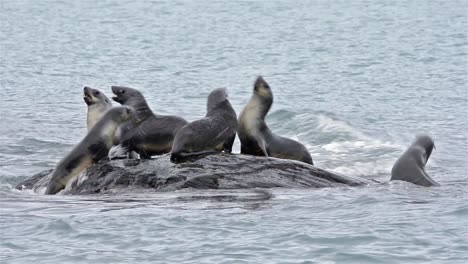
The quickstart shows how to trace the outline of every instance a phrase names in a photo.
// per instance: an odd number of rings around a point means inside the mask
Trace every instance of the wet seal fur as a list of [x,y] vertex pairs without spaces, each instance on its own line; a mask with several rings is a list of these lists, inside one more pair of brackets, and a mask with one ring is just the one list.
[[236,114],[228,99],[228,96],[225,88],[219,88],[214,90],[209,94],[207,102],[207,112],[204,118],[194,121],[186,125],[179,130],[175,137],[171,152],[171,162],[181,162],[185,157],[215,152],[220,152],[224,150],[225,153],[231,153],[238,126]]
[[410,182],[419,185],[427,187],[434,186],[439,186],[439,184],[432,179],[425,171],[425,166],[432,152],[435,147],[433,139],[427,135],[421,135],[417,136],[415,140],[410,146],[395,163],[392,169],[391,176],[391,180],[398,180]]
[[79,144],[59,162],[52,173],[50,181],[47,186],[45,194],[55,194],[65,188],[65,187],[70,180],[95,163],[107,157],[109,151],[113,144],[114,136],[115,132],[121,123],[129,119],[131,115],[132,111],[129,107],[117,107],[109,110],[93,127]]
[[147,103],[142,93],[135,89],[122,86],[112,86],[112,91],[115,95],[112,99],[120,104],[129,106],[133,108],[135,112],[131,120],[122,126],[120,133],[120,146],[129,152],[134,151],[140,154],[140,158],[149,158],[154,155],[158,155],[170,152],[176,133],[184,126],[189,123],[182,118],[175,116],[157,115],[152,112]]
[[276,135],[270,130],[265,122],[265,118],[271,107],[273,102],[273,94],[267,82],[259,75],[254,84],[254,93],[240,115],[239,120],[239,129],[238,133],[241,143],[241,153],[259,156],[268,156],[285,159],[298,160],[313,165],[312,157],[304,145],[294,140]]
[[110,108],[112,108],[112,102],[108,99],[106,95],[100,91],[87,86],[84,86],[84,95],[83,99],[87,105],[87,128],[89,132],[95,124],[99,121]]

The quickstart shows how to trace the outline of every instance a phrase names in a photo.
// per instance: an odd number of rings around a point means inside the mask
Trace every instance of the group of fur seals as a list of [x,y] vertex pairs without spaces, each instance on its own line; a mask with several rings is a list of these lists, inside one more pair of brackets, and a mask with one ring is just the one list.
[[[143,159],[170,152],[172,162],[180,162],[186,157],[207,153],[221,152],[230,153],[237,133],[241,143],[241,154],[296,160],[313,165],[312,157],[304,145],[291,139],[275,135],[266,124],[265,119],[273,103],[273,93],[268,83],[259,75],[254,84],[253,94],[237,120],[236,113],[231,105],[225,88],[214,89],[209,95],[207,102],[207,112],[204,118],[189,123],[181,117],[154,114],[149,107],[143,95],[137,89],[121,86],[112,86],[113,100],[123,106],[113,108],[109,99],[99,90],[84,86],[84,100],[88,106],[87,123],[88,133],[76,147],[58,163],[52,174],[51,179],[47,187],[46,194],[54,194],[63,189],[72,178],[93,164],[107,157],[113,144],[127,153],[137,152]],[[428,176],[424,169],[434,147],[434,141],[428,136],[420,136],[397,161],[392,170],[392,180],[402,180],[425,186],[434,186],[439,185]]]
[[68,182],[71,179],[93,164],[107,157],[109,150],[113,145],[115,131],[117,130],[120,124],[130,119],[132,110],[127,107],[116,107],[107,111],[101,119],[92,127],[88,133],[74,149],[63,158],[57,165],[52,173],[51,179],[46,190],[46,194],[55,194],[64,188]]

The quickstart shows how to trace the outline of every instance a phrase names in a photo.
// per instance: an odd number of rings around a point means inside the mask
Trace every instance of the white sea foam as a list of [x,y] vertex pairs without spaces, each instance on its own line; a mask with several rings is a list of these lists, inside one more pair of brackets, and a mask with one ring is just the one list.
[[317,118],[318,125],[317,128],[323,133],[344,132],[356,138],[365,139],[369,138],[365,134],[355,128],[343,121],[337,120],[324,115],[318,115]]
[[390,175],[391,169],[393,165],[394,160],[386,159],[380,160],[374,160],[367,162],[355,162],[351,164],[347,164],[330,169],[330,171],[346,175],[359,176],[374,176],[384,174]]
[[329,170],[347,175],[360,176],[373,176],[381,174],[389,174],[392,166],[398,154],[404,150],[406,147],[390,140],[384,140],[367,135],[363,132],[349,124],[343,121],[337,120],[320,114],[317,118],[317,129],[322,133],[332,134],[329,138],[331,141],[314,148],[309,148],[314,157],[320,156],[320,159],[313,159],[318,162],[326,165]]

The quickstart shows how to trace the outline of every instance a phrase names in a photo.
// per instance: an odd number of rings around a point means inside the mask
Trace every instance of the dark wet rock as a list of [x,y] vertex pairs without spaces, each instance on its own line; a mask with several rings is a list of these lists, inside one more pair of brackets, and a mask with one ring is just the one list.
[[38,173],[23,181],[18,184],[15,188],[21,190],[25,189],[23,190],[33,189],[34,187],[39,181],[47,176],[49,176],[53,171],[53,169],[49,169]]
[[[104,161],[94,165],[87,170],[65,189],[64,194],[86,194],[125,191],[135,192],[143,189],[161,191],[168,191],[186,188],[203,189],[231,189],[283,187],[290,188],[315,188],[364,185],[371,182],[365,179],[346,176],[326,171],[307,164],[295,161],[235,154],[215,154],[177,164],[170,162],[169,155],[164,155],[148,160],[122,160]],[[46,187],[48,183],[48,176],[52,170],[48,170],[35,175],[25,181],[18,184],[17,189],[38,189]]]

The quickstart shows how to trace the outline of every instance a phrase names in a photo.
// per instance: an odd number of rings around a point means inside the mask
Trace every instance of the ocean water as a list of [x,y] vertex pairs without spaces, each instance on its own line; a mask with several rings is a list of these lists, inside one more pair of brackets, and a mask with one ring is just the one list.
[[[468,1],[131,1],[63,1],[1,0],[0,5],[0,220],[0,263],[387,263],[468,263]],[[82,98],[82,88],[86,85],[100,89],[110,96],[110,85],[124,85],[138,88],[143,92],[155,113],[180,115],[192,121],[205,115],[206,95],[214,88],[228,87],[231,102],[239,114],[251,94],[256,75],[263,75],[272,88],[276,100],[266,120],[274,132],[303,142],[312,154],[316,166],[344,174],[380,180],[382,184],[355,188],[297,189],[271,189],[269,199],[258,199],[259,190],[215,191],[182,190],[177,192],[82,196],[44,196],[12,189],[16,183],[42,170],[51,168],[86,134],[86,107]],[[402,182],[388,182],[392,164],[419,133],[431,134],[437,146],[425,169],[441,187],[425,188]],[[240,151],[236,140],[235,151]]]

